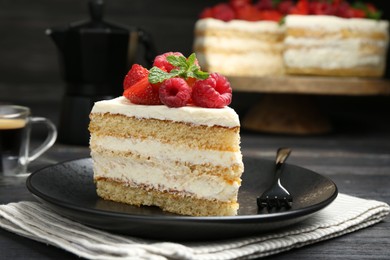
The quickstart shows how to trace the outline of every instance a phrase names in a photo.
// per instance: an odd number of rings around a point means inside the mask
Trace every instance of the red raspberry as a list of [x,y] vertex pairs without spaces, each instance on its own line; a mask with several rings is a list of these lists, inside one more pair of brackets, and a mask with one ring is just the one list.
[[213,14],[213,18],[221,20],[226,22],[234,19],[235,18],[235,14],[233,9],[232,8],[229,4],[222,3],[215,5],[212,9]]
[[128,72],[124,79],[123,83],[123,87],[125,90],[133,85],[140,80],[148,76],[149,72],[147,69],[142,66],[138,64],[134,64]]
[[192,89],[192,100],[196,106],[208,108],[221,108],[230,104],[232,97],[232,90],[229,81],[223,76],[217,73],[212,73],[208,78],[204,80],[200,80],[196,81]]
[[238,8],[239,8],[246,5],[250,5],[252,4],[252,0],[229,0],[229,3],[231,7],[235,10]]
[[312,1],[314,2],[309,2],[309,12],[310,14],[319,15],[334,15],[335,13],[335,11],[333,5],[330,3],[326,2]]
[[277,8],[279,11],[280,12],[284,15],[288,14],[290,11],[294,6],[294,4],[292,0],[285,0],[281,2],[280,2],[278,6],[277,7]]
[[259,0],[255,5],[255,7],[259,10],[272,10],[274,9],[273,5],[273,1],[271,0]]
[[161,102],[169,107],[179,107],[186,106],[191,98],[191,88],[183,78],[172,78],[165,80],[160,87],[159,91],[159,95]]
[[124,90],[123,96],[124,96],[128,99],[133,103],[135,104],[148,105],[157,105],[161,104],[161,102],[159,98],[159,95],[158,90],[151,86],[148,80],[148,77],[144,77],[144,78],[140,80],[131,86]]
[[166,57],[169,56],[173,55],[176,56],[184,56],[182,53],[178,52],[168,52],[163,54],[162,54],[155,57],[153,65],[167,72],[169,72],[176,67],[174,67],[174,66],[167,61]]
[[334,7],[336,8],[335,12],[335,15],[344,18],[351,18],[353,14],[352,13],[351,9],[350,4],[346,2],[343,2]]

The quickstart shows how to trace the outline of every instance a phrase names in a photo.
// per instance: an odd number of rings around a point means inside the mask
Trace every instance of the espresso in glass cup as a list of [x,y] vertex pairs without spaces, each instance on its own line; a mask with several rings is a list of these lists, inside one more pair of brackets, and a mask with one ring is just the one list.
[[[36,159],[52,146],[55,142],[57,137],[57,130],[54,124],[49,119],[42,117],[34,117],[30,116],[30,109],[27,107],[12,105],[0,105],[0,175],[7,176],[23,176],[27,174],[27,167],[30,162]],[[30,150],[30,137],[31,127],[35,124],[43,124],[47,126],[47,137],[40,145],[31,151]]]

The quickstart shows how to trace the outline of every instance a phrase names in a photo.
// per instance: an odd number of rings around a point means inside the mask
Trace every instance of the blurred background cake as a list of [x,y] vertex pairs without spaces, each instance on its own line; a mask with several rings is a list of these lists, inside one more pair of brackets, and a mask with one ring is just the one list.
[[224,74],[238,76],[250,76],[279,75],[284,73],[284,69],[282,55],[283,49],[284,27],[275,22],[271,21],[252,22],[243,20],[234,20],[227,22],[212,18],[206,18],[198,21],[195,26],[195,34],[194,49],[202,67],[209,71],[223,71]]
[[[388,21],[378,20],[380,14],[370,5],[360,5],[361,9],[354,9],[348,5],[346,10],[342,1],[338,5],[327,2],[323,3],[325,9],[317,15],[288,15],[285,20],[286,32],[284,58],[287,74],[299,74],[335,76],[380,77],[384,75],[389,38],[389,25]],[[315,10],[312,2],[304,13],[313,14]]]
[[388,21],[380,20],[381,14],[373,5],[360,2],[353,4],[343,1],[316,1],[300,0],[295,2],[287,0],[279,1],[270,1],[266,0],[254,1],[232,0],[225,3],[221,3],[204,9],[195,25],[194,49],[202,66],[210,71],[221,71],[227,75],[236,76],[255,76],[291,74],[338,76],[380,77],[384,76],[389,37],[389,28]]
[[200,15],[200,19],[195,24],[194,48],[201,66],[209,71],[219,71],[225,75],[236,76],[254,76],[277,75],[284,74],[284,68],[282,55],[283,51],[284,27],[280,22],[285,12],[268,5],[265,1],[260,1],[255,4],[250,1],[234,0],[225,3],[221,3],[214,6],[205,8]]

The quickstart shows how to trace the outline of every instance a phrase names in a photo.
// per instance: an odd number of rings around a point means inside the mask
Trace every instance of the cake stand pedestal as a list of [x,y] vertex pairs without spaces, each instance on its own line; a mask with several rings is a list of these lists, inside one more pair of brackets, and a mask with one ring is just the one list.
[[356,96],[390,95],[390,81],[385,79],[357,78],[335,77],[297,76],[263,77],[247,77],[229,76],[229,80],[234,91],[241,92],[252,92],[265,94],[260,102],[250,108],[246,115],[243,117],[242,124],[243,128],[256,131],[273,133],[302,135],[315,134],[322,134],[330,132],[332,128],[330,121],[318,108],[313,99],[313,95],[333,95]]

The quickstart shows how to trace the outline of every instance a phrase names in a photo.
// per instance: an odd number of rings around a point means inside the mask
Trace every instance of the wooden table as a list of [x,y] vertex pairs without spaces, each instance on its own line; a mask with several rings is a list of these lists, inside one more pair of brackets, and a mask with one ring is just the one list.
[[[390,203],[390,121],[378,124],[373,117],[368,117],[359,122],[363,127],[348,129],[327,135],[307,136],[273,135],[242,131],[242,151],[245,156],[251,156],[273,160],[278,147],[287,146],[293,149],[289,162],[315,171],[330,178],[337,184],[340,193],[344,193],[368,199],[374,199]],[[389,259],[390,253],[390,217],[384,221],[368,228],[336,238],[270,257],[267,259],[332,259],[336,258],[351,259]],[[63,250],[24,238],[0,229],[0,259],[80,259]],[[59,114],[59,99],[58,88],[51,86],[40,86],[40,92],[36,91],[38,87],[25,89],[25,95],[21,96],[14,94],[13,85],[8,88],[1,89],[1,101],[7,101],[31,106],[35,115],[46,116],[55,121]],[[71,159],[90,156],[88,147],[70,145],[58,143],[28,168],[33,171],[44,166]],[[0,182],[0,204],[25,200],[35,200],[25,187],[24,180],[14,181],[2,178]],[[34,142],[42,136],[38,132],[34,138]]]
[[261,93],[265,94],[261,100],[251,108],[243,119],[242,124],[244,128],[262,132],[292,134],[300,135],[329,133],[333,128],[330,120],[327,115],[320,110],[313,99],[313,95],[338,96],[367,96],[390,95],[390,81],[385,79],[361,78],[331,77],[307,76],[270,76],[268,77],[229,77],[230,82],[234,91],[239,92],[246,92]]

